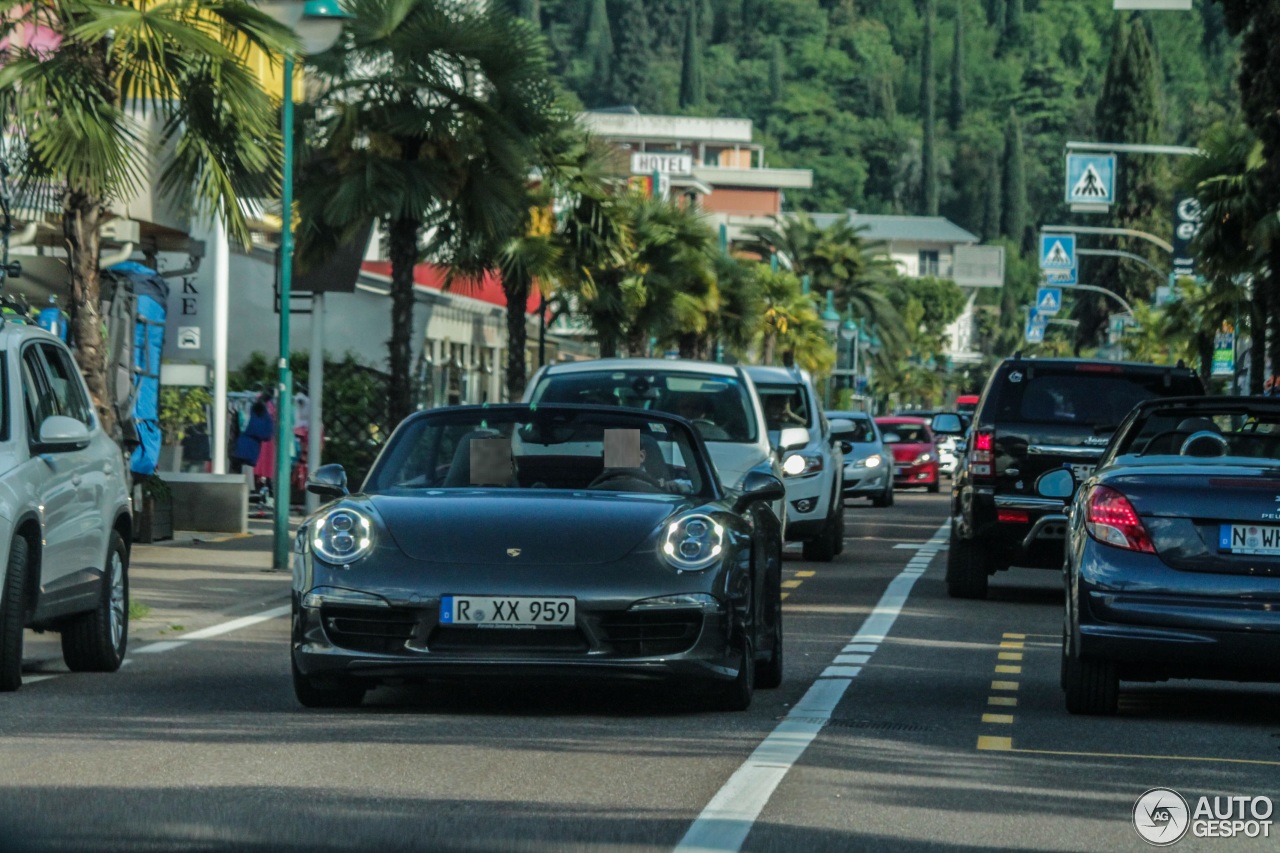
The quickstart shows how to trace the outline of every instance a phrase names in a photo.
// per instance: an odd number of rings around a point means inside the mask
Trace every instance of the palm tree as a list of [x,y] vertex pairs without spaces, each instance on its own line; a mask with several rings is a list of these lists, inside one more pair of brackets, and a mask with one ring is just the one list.
[[856,319],[867,328],[875,327],[890,350],[897,350],[904,345],[906,337],[902,321],[884,292],[898,276],[892,261],[879,252],[879,247],[865,242],[860,233],[864,228],[855,228],[843,219],[825,229],[819,228],[807,214],[775,218],[774,225],[750,228],[752,239],[745,248],[766,258],[776,253],[785,257],[796,276],[808,276],[813,290],[823,297],[828,290],[834,291],[836,307],[842,312],[849,307]]
[[[351,0],[347,9],[354,15],[337,46],[312,61],[326,90],[311,118],[308,136],[314,145],[299,197],[303,223],[315,245],[334,245],[337,236],[353,234],[374,219],[383,225],[391,264],[390,415],[393,426],[410,412],[415,264],[429,258],[450,266],[449,284],[498,267],[505,246],[529,229],[528,184],[538,139],[555,125],[556,108],[543,41],[531,25],[493,4],[477,4],[464,0]],[[523,372],[524,346],[510,355]],[[523,342],[523,306],[520,302],[520,338]]]
[[[112,203],[129,199],[142,188],[149,164],[165,153],[158,189],[197,212],[221,216],[233,237],[248,245],[248,226],[237,199],[272,196],[277,183],[278,112],[246,62],[250,46],[275,57],[295,46],[291,32],[243,0],[173,0],[161,3],[97,3],[84,0],[0,0],[0,35],[9,39],[9,53],[0,75],[0,87],[11,99],[16,132],[25,139],[25,162],[18,165],[24,180],[61,187],[63,230],[68,253],[70,330],[79,363],[102,423],[111,432],[117,431],[117,418],[107,390],[107,356],[100,312],[99,227]],[[45,27],[59,36],[54,48],[16,47],[15,29],[30,25]],[[153,139],[140,126],[144,115],[161,129]]]
[[[1268,319],[1280,314],[1280,276],[1271,274],[1268,254],[1280,245],[1280,225],[1275,212],[1267,209],[1260,174],[1264,163],[1261,144],[1244,125],[1218,125],[1208,132],[1200,145],[1206,154],[1189,161],[1183,177],[1193,186],[1202,209],[1201,226],[1192,244],[1200,268],[1208,278],[1211,293],[1206,296],[1218,309],[1200,325],[1208,328],[1209,347],[1213,333],[1222,320],[1235,316],[1239,303],[1247,302],[1250,334],[1252,339],[1251,393],[1262,393],[1268,338],[1273,349],[1280,347],[1280,329],[1268,330]],[[1255,277],[1252,300],[1248,298],[1243,282]]]

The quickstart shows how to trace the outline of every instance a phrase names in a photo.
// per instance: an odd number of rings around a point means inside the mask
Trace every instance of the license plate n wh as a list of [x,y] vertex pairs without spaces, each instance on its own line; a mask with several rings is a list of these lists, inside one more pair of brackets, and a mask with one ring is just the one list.
[[575,624],[576,601],[570,597],[551,597],[447,595],[442,597],[440,619],[441,625],[484,627],[558,627]]

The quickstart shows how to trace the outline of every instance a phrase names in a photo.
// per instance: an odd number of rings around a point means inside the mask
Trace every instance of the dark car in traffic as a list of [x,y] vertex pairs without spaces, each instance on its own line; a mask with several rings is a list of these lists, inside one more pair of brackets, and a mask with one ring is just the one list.
[[[1197,373],[1185,367],[1079,359],[1044,359],[1015,356],[1005,360],[992,372],[967,432],[956,415],[938,415],[933,424],[938,431],[966,435],[964,455],[958,460],[952,491],[950,537],[945,581],[950,595],[957,598],[986,598],[990,574],[1015,566],[1058,569],[1062,566],[1066,521],[1066,496],[1044,496],[1036,486],[1041,475],[1065,468],[1079,481],[1087,479],[1119,424],[1137,404],[1155,398],[1202,395],[1205,389]],[[943,430],[942,420],[952,421],[951,428]]]
[[780,524],[768,504],[783,496],[783,483],[765,471],[749,474],[740,492],[728,493],[717,479],[702,438],[690,422],[670,414],[617,407],[557,405],[498,405],[433,409],[406,418],[383,448],[359,493],[347,495],[344,472],[333,464],[319,469],[307,488],[333,499],[301,524],[294,549],[292,652],[294,688],[299,702],[316,708],[358,705],[368,690],[385,681],[483,677],[534,681],[602,679],[699,682],[727,709],[745,709],[755,687],[777,687],[782,677],[781,552]]
[[1067,594],[1061,679],[1069,712],[1108,715],[1118,711],[1119,682],[1195,678],[1280,682],[1280,400],[1242,397],[1193,397],[1141,403],[1120,427],[1094,474],[1080,486],[1071,508],[1064,574]]

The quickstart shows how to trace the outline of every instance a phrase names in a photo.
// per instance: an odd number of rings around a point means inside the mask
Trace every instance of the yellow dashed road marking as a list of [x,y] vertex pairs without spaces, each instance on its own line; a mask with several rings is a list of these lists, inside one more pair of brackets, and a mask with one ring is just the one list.
[[[1080,757],[1154,760],[1244,764],[1272,766],[1280,766],[1280,761],[1270,761],[1266,760],[1174,755],[1158,755],[1124,754],[1030,749],[1013,749],[1011,745],[1002,748],[1008,751],[1025,754],[1050,755],[1069,757]],[[998,747],[982,747],[980,737],[978,749],[993,749]]]
[[1002,652],[998,654],[998,660],[1020,661],[1024,658],[1022,652]]
[[781,585],[784,588],[789,589],[793,589],[799,587],[803,582],[799,580],[789,580],[787,581],[783,581]]
[[997,706],[1017,706],[1017,697],[992,696],[988,698],[988,705]]
[[991,689],[996,690],[1015,691],[1019,689],[1019,682],[1015,681],[1009,681],[997,680],[991,682]]
[[1014,721],[1014,716],[1009,714],[997,714],[987,713],[982,715],[982,723],[1005,724],[1012,724]]
[[1022,670],[1021,666],[1011,665],[997,665],[994,669],[995,672],[1003,674],[1020,674]]
[[1023,649],[1026,643],[1019,641],[1005,641],[1000,643],[1000,648],[1005,649]]
[[1012,739],[1008,737],[986,736],[979,736],[977,744],[977,749],[981,750],[1002,751],[1012,751]]
[[814,571],[797,571],[795,576],[802,578],[807,578],[815,576],[816,572]]
[[788,598],[790,594],[789,592],[782,592],[780,595],[780,600],[784,600]]
[[1015,640],[1022,640],[1026,639],[1027,635],[1022,633],[1004,633],[1003,636],[1004,639]]

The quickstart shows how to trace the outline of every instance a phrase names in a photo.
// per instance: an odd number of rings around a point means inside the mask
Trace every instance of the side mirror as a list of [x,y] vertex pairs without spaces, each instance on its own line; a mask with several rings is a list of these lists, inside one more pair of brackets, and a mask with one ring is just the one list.
[[771,502],[781,499],[785,496],[785,486],[775,475],[762,471],[750,471],[743,480],[741,493],[734,503],[734,512],[742,512],[754,502]]
[[790,427],[781,429],[778,444],[778,449],[784,451],[789,450],[807,445],[810,441],[810,434],[807,428],[803,427]]
[[829,423],[833,440],[851,441],[853,436],[858,433],[858,427],[854,422],[847,419],[832,419]]
[[337,463],[320,466],[308,480],[306,484],[306,490],[323,498],[334,499],[346,496],[349,492],[347,485],[347,478],[343,466]]
[[840,441],[840,447],[842,454],[849,454],[853,452],[854,448],[852,443],[848,441]]
[[1043,497],[1058,498],[1068,498],[1075,492],[1075,479],[1070,470],[1065,468],[1061,468],[1047,472],[1039,477],[1035,485],[1036,492]]
[[89,429],[82,421],[66,416],[54,415],[47,418],[41,423],[38,439],[32,448],[35,453],[55,453],[83,449],[89,445],[90,439]]
[[931,423],[931,429],[934,433],[944,435],[958,435],[962,434],[964,430],[962,421],[958,415],[951,413],[941,413],[934,416]]

